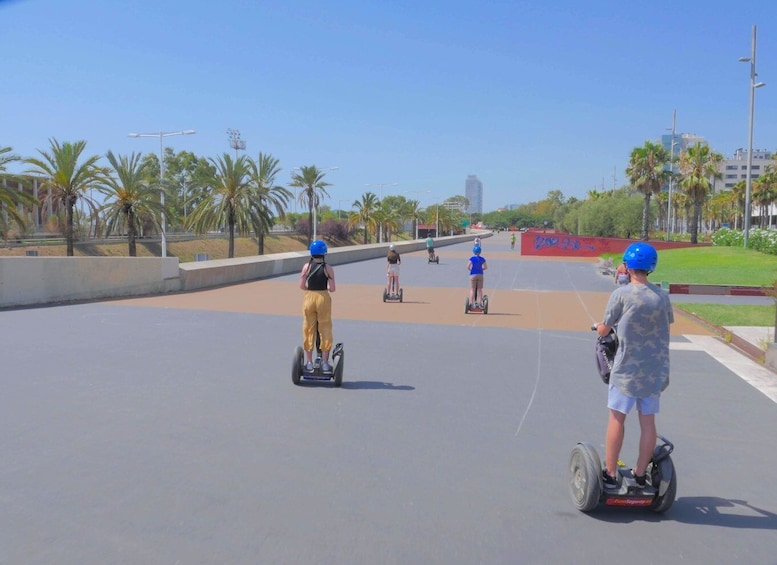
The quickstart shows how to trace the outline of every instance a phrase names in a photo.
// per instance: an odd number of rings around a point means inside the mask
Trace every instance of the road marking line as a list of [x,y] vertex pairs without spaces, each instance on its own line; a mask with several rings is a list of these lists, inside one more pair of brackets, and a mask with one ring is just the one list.
[[705,351],[731,371],[777,404],[777,379],[773,373],[716,338],[711,336],[687,335],[685,337]]

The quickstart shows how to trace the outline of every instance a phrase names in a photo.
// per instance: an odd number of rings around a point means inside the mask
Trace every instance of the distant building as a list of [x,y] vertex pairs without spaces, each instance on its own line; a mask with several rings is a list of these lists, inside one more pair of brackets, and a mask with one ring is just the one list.
[[469,202],[468,213],[482,213],[483,209],[483,185],[476,175],[468,175],[468,176],[465,182],[465,196]]
[[[714,179],[713,188],[713,192],[718,192],[721,190],[729,190],[736,184],[741,181],[745,181],[747,177],[747,160],[748,150],[739,148],[735,151],[733,157],[722,160],[719,164],[720,179]],[[766,167],[770,165],[774,165],[772,152],[765,150],[754,150],[753,153],[751,171],[751,181],[756,179],[765,172]]]
[[[681,152],[685,151],[690,147],[701,144],[707,144],[706,140],[702,137],[692,133],[674,133],[674,139],[672,134],[666,134],[661,136],[661,144],[670,154],[675,161],[674,168],[674,172],[677,173],[677,160]],[[669,186],[668,182],[662,186],[662,191],[668,191]],[[666,165],[665,170],[670,170],[670,165]]]

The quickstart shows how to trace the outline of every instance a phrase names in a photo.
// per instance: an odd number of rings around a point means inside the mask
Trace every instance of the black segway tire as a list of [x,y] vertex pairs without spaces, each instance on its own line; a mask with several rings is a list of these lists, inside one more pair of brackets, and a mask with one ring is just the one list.
[[486,315],[488,314],[488,304],[489,304],[487,295],[484,295],[483,298],[483,314]]
[[299,346],[295,349],[293,362],[292,367],[292,371],[291,375],[293,384],[298,385],[300,384],[302,375],[304,368],[304,353],[303,348]]
[[435,263],[438,264],[439,264],[439,256],[436,256],[434,260]]
[[383,291],[383,301],[384,303],[388,300],[387,299],[388,294],[385,288]]
[[400,288],[399,293],[399,302],[402,303],[403,301],[403,289]]
[[588,512],[594,509],[599,503],[602,491],[601,464],[599,457],[592,445],[586,442],[579,442],[572,451],[569,462],[569,483],[571,497],[577,509],[583,512]]
[[468,314],[470,309],[470,304],[468,299],[469,298],[465,299],[465,310],[464,308],[465,314]]
[[676,497],[677,483],[676,472],[671,457],[667,456],[657,463],[652,464],[650,472],[652,485],[658,492],[650,508],[653,512],[660,513],[666,512],[673,504]]
[[344,367],[344,351],[340,348],[337,358],[335,362],[333,374],[334,379],[333,383],[335,387],[341,387],[342,383]]

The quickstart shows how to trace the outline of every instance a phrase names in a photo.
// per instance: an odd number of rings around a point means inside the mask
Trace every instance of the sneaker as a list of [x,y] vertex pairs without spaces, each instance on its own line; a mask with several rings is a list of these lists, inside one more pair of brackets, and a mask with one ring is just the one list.
[[643,488],[647,486],[646,475],[645,473],[641,476],[636,475],[632,469],[632,474],[635,481],[638,487]]
[[606,469],[602,470],[603,483],[605,488],[611,488],[609,489],[617,488],[617,482],[616,478],[609,475]]
[[322,372],[326,373],[330,373],[333,371],[333,367],[327,363],[324,363],[322,366]]
[[312,372],[313,370],[313,364],[312,362],[308,362],[305,366],[304,370],[307,372]]

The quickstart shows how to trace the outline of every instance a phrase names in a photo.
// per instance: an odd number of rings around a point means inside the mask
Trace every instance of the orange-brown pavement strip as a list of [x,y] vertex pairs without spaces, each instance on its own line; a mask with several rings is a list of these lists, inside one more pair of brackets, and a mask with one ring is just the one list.
[[[333,316],[335,320],[341,319],[394,322],[505,327],[530,329],[586,331],[592,323],[601,319],[609,294],[604,292],[497,290],[489,292],[489,314],[464,314],[464,303],[467,296],[467,289],[418,287],[404,289],[404,303],[382,303],[383,287],[374,285],[338,285],[338,290],[333,295]],[[121,300],[113,302],[120,305],[165,308],[193,309],[278,315],[301,316],[302,292],[294,281],[263,280],[248,283],[200,291]],[[711,331],[695,321],[677,315],[671,334],[711,335]]]

